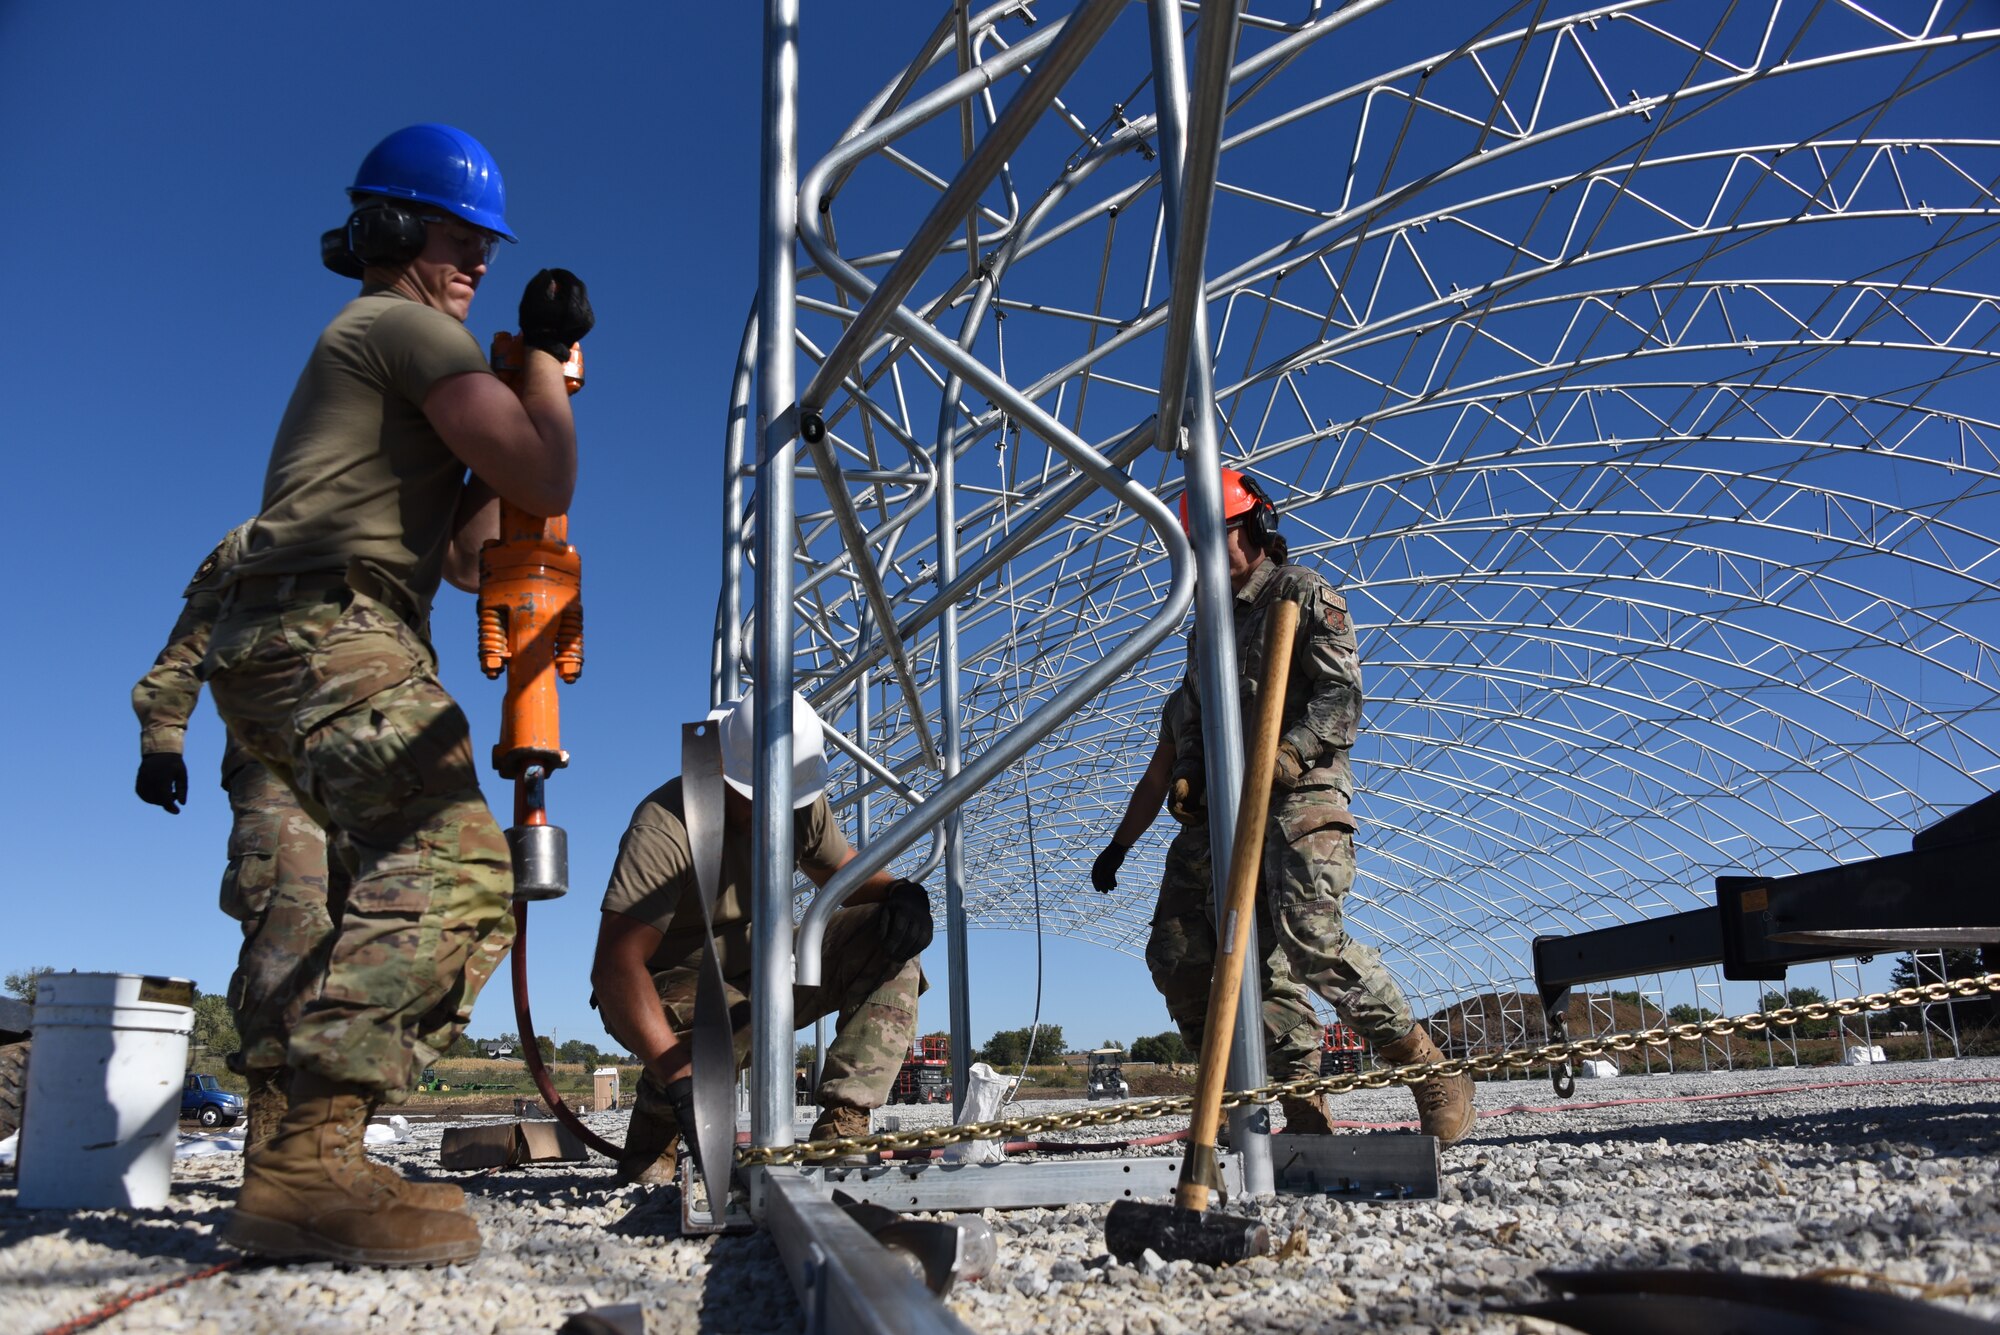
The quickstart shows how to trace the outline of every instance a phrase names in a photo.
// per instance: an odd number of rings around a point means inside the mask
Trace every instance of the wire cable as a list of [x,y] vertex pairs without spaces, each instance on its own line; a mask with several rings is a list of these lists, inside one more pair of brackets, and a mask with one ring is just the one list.
[[[1020,1070],[1003,1099],[1002,1108],[1015,1101],[1032,1060],[1038,1036],[1044,984],[1044,930],[1035,827],[1032,777],[1027,770],[1032,749],[1017,762],[1021,777],[1034,924],[1035,960],[1034,1007]],[[1001,539],[1004,543],[1011,526],[1012,480],[1007,476],[1006,449],[1010,434],[1018,448],[1020,431],[1016,426],[1011,432],[1003,427],[995,442],[1000,464]],[[1022,696],[1018,598],[1008,598],[1012,665],[1015,688],[1014,706],[1019,713]],[[1001,580],[1011,582],[1012,561],[1002,566]]]

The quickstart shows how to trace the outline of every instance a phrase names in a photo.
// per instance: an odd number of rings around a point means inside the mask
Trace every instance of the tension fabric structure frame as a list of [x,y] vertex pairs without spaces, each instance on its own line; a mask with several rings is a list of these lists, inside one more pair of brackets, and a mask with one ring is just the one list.
[[[1347,918],[1434,1023],[1533,991],[1529,941],[1699,907],[1717,873],[1786,874],[1906,848],[1910,833],[1991,790],[2000,759],[2000,559],[2000,117],[1983,91],[2000,79],[2000,33],[1975,4],[1655,0],[1589,8],[1523,2],[1484,13],[1407,1],[941,6],[905,69],[863,105],[829,157],[796,174],[797,0],[770,0],[762,285],[729,404],[714,696],[759,687],[760,797],[778,798],[793,682],[838,732],[833,798],[868,846],[823,900],[897,857],[942,866],[956,1042],[967,1044],[965,928],[1041,929],[1140,953],[1166,839],[1142,842],[1108,898],[1087,877],[1154,745],[1160,704],[1182,677],[1196,563],[1168,514],[1206,443],[1274,495],[1293,554],[1344,590],[1361,642],[1369,705],[1355,753],[1361,867]],[[790,1137],[790,1012],[758,1010],[759,1143]],[[759,963],[791,946],[789,825],[760,825]],[[1187,114],[1159,116],[1157,26],[1185,26]],[[1185,160],[1190,180],[1163,200],[1162,166]]]

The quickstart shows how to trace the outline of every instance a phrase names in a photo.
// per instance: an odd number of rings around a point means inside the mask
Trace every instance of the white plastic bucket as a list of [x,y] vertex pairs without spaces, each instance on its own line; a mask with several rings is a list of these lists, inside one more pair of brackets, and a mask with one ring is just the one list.
[[18,1205],[27,1208],[156,1208],[166,1205],[193,1017],[193,986],[188,980],[114,973],[68,973],[43,976],[38,985],[18,1167]]

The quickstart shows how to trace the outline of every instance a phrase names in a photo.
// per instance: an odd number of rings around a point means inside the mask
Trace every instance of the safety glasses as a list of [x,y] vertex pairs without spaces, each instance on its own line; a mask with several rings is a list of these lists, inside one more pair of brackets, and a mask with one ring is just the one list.
[[494,259],[501,240],[498,236],[473,227],[456,218],[443,215],[424,215],[422,219],[426,224],[444,229],[446,235],[462,254],[469,255],[477,251],[480,264],[490,266]]

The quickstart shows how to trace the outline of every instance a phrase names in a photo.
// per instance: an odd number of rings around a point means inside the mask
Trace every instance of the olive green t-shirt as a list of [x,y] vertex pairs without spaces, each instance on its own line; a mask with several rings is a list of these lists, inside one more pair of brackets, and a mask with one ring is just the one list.
[[491,372],[475,336],[454,317],[393,292],[371,289],[350,302],[322,332],[301,374],[278,430],[267,469],[262,504],[238,566],[238,575],[275,575],[349,570],[357,564],[405,589],[419,609],[427,609],[440,581],[451,525],[465,482],[466,468],[443,442],[421,409],[433,384],[454,374]]
[[1188,686],[1185,679],[1174,691],[1170,692],[1162,708],[1158,744],[1171,750],[1175,748],[1180,731],[1185,723]]
[[[648,962],[655,973],[684,965],[700,957],[703,929],[698,889],[684,819],[682,781],[677,777],[648,795],[635,810],[623,839],[601,909],[625,914],[663,933],[663,941]],[[750,923],[752,832],[726,821],[717,896],[713,917],[718,952],[724,977],[745,977],[751,972]],[[794,851],[800,869],[829,876],[847,860],[850,849],[823,795],[794,813]]]

